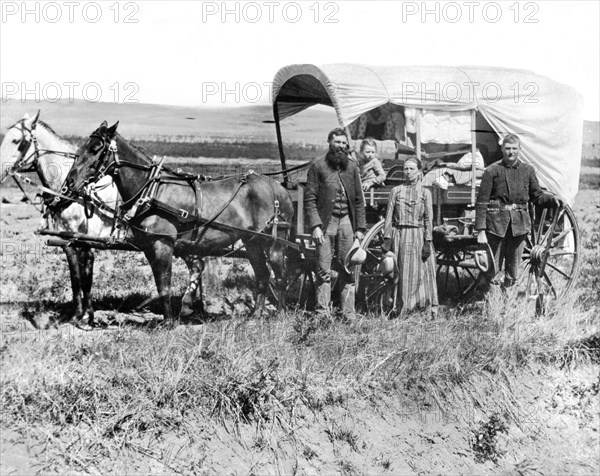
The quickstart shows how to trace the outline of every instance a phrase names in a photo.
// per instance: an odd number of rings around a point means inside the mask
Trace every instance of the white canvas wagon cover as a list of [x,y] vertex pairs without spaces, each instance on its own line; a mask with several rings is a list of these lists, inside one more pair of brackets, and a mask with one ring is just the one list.
[[347,126],[363,114],[386,103],[418,108],[446,111],[463,111],[477,109],[498,135],[516,132],[522,139],[522,158],[536,166],[541,184],[572,203],[578,190],[581,156],[583,125],[582,113],[583,103],[581,95],[572,88],[528,71],[493,67],[464,66],[458,67],[436,66],[373,66],[353,64],[330,64],[319,66],[308,64],[297,64],[284,67],[275,75],[272,93],[280,120],[293,115],[313,105],[324,104],[334,107],[341,126]]

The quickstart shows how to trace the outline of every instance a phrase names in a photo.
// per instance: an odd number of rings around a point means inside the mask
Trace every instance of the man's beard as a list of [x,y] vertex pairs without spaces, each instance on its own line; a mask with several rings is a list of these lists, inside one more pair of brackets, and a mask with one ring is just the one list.
[[347,153],[342,151],[334,151],[330,149],[327,153],[325,159],[329,166],[335,169],[346,170],[348,166],[349,159]]

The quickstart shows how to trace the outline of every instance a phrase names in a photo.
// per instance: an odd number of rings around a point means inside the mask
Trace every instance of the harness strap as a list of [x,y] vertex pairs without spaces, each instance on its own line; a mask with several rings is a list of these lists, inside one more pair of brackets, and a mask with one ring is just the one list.
[[[139,207],[150,200],[156,192],[160,178],[161,169],[165,158],[165,156],[157,163],[152,163],[150,176],[146,183],[142,188],[138,198],[126,214],[122,218],[125,222],[129,222],[136,214]],[[127,204],[123,203],[123,208],[127,208]]]
[[286,169],[284,169],[280,171],[267,173],[264,173],[261,175],[270,176],[289,173],[309,166],[312,162],[305,162],[307,163],[300,164],[296,166]]
[[[43,213],[43,218],[47,218],[52,211],[54,207],[58,205],[61,201],[68,201],[84,205],[84,200],[79,197],[74,197],[65,195],[43,186],[38,186],[38,195],[42,196],[46,209]],[[116,210],[111,207],[98,197],[91,194],[87,194],[90,200],[95,212],[103,215],[107,218],[114,219],[117,215]]]
[[190,223],[194,223],[202,219],[191,214],[186,210],[179,208],[172,207],[172,206],[155,198],[149,198],[146,203],[148,204],[148,209],[140,213],[144,214],[151,209],[156,209],[163,212],[176,217],[179,222],[183,225]]

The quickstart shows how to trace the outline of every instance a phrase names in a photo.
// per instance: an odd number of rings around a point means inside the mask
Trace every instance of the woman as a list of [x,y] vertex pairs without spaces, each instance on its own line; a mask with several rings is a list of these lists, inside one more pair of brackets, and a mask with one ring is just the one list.
[[415,309],[432,306],[432,315],[436,315],[438,302],[435,267],[435,259],[432,246],[432,204],[431,193],[422,183],[421,161],[415,158],[406,159],[404,166],[405,183],[394,188],[391,193],[384,228],[384,251],[392,250],[396,256],[399,275],[396,305],[398,312],[406,313]]

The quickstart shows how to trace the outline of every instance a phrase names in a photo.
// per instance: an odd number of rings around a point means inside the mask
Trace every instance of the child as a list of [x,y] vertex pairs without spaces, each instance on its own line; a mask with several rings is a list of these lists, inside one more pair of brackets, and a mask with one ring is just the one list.
[[361,178],[363,191],[367,191],[374,186],[383,184],[385,180],[386,176],[381,163],[377,157],[377,148],[375,140],[371,137],[367,137],[362,142],[360,148],[360,152],[363,158],[360,168],[361,172]]

